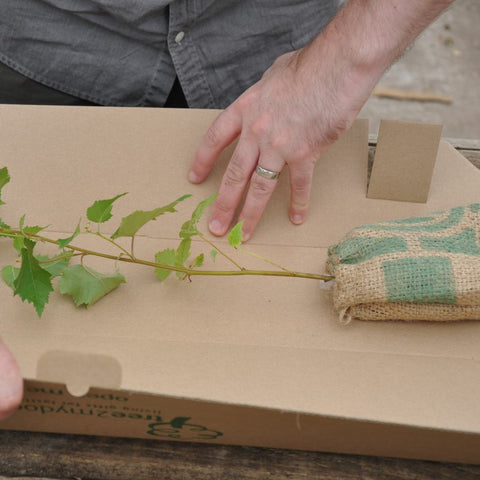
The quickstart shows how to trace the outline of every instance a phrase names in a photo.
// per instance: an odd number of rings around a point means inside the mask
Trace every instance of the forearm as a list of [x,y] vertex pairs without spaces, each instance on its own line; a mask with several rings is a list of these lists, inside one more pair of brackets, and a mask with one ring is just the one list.
[[367,67],[377,66],[381,68],[390,65],[424,29],[455,0],[348,0],[325,31],[325,36],[330,40],[337,42],[353,60]]
[[337,78],[343,74],[349,78],[366,91],[373,89],[375,85],[388,67],[396,60],[424,29],[444,11],[455,0],[349,0],[321,34],[299,53],[296,66],[301,71],[315,70],[315,63],[320,72],[327,63],[338,72]]

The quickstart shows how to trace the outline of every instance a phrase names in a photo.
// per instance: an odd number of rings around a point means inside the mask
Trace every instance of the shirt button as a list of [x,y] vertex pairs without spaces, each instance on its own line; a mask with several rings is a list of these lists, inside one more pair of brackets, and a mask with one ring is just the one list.
[[185,34],[185,32],[183,31],[179,31],[181,32],[178,32],[174,39],[177,44],[180,44],[184,38]]

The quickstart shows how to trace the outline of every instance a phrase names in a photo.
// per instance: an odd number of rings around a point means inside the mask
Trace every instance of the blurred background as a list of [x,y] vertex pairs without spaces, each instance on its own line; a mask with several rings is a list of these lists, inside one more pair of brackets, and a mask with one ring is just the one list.
[[[361,111],[360,117],[370,118],[370,130],[372,134],[378,133],[379,120],[386,119],[439,123],[444,125],[442,137],[469,139],[480,139],[480,0],[456,0],[453,5],[426,30],[406,53],[386,73],[379,83],[377,89],[378,93],[399,95],[405,99],[396,99],[372,96]],[[440,97],[432,101],[424,101],[408,98],[419,94]]]

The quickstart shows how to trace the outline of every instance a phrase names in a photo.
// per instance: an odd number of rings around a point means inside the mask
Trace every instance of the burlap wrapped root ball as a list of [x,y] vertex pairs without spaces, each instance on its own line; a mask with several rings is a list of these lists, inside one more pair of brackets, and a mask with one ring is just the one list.
[[355,228],[339,243],[329,248],[327,270],[336,277],[333,289],[334,303],[342,321],[353,319],[369,320],[442,321],[467,320],[480,320],[480,203],[458,207],[426,216],[365,225]]

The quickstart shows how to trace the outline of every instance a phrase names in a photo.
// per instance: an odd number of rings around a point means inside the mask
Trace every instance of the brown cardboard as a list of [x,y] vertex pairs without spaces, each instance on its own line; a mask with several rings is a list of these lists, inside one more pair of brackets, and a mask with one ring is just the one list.
[[[15,415],[1,424],[2,428],[160,438],[461,461],[480,462],[480,381],[480,323],[418,324],[354,322],[348,326],[339,325],[328,290],[309,280],[237,277],[233,278],[196,278],[190,283],[169,279],[161,285],[147,268],[119,265],[128,282],[87,310],[74,308],[70,301],[55,292],[40,321],[31,307],[12,297],[8,287],[0,287],[0,333],[17,357],[27,382],[24,405]],[[148,209],[167,203],[183,193],[194,193],[197,200],[179,206],[180,213],[164,216],[146,226],[136,241],[136,256],[146,257],[177,242],[179,228],[197,201],[217,190],[228,151],[205,184],[194,187],[187,182],[186,173],[196,145],[217,112],[141,109],[1,106],[0,111],[0,140],[3,163],[9,167],[12,181],[2,192],[1,219],[11,224],[26,212],[26,221],[49,226],[52,236],[69,234],[92,201],[129,191],[113,208],[117,220],[137,208]],[[441,141],[428,204],[366,199],[367,142],[368,125],[360,120],[319,162],[315,174],[312,204],[307,223],[297,228],[288,222],[288,175],[282,175],[279,186],[248,248],[294,270],[324,272],[327,247],[356,225],[392,218],[401,218],[479,201],[480,172],[446,143]],[[66,377],[50,377],[53,367],[40,368],[53,353],[103,359],[102,364],[119,365],[120,390],[112,390],[101,375],[93,380],[72,362]],[[83,397],[70,397],[61,383],[95,386]],[[13,248],[0,242],[0,259],[2,266],[14,257]],[[243,265],[266,268],[258,259],[235,256]],[[87,259],[90,265],[108,272],[115,267]],[[226,268],[224,261],[217,256],[216,267]],[[210,251],[198,241],[195,250]],[[115,221],[104,232],[113,233]]]
[[367,195],[370,198],[424,203],[427,201],[442,129],[442,125],[437,125],[386,120],[382,120],[380,124],[378,139]]

